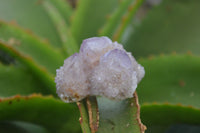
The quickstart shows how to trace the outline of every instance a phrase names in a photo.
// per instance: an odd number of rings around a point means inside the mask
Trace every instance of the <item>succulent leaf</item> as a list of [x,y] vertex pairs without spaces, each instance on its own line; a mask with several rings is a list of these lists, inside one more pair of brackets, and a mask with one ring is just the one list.
[[65,21],[65,23],[70,24],[70,19],[73,12],[73,10],[69,3],[67,1],[63,0],[45,0],[41,1],[41,4],[44,4],[46,2],[50,3],[53,7],[54,5],[54,9],[55,7],[59,13]]
[[0,42],[0,49],[16,59],[27,68],[38,78],[39,78],[39,79],[43,85],[47,86],[49,90],[47,90],[52,92],[50,93],[56,96],[55,91],[55,85],[53,77],[49,72],[34,61],[33,60],[32,58],[28,57],[21,53],[17,51],[7,44],[1,41]]
[[120,43],[123,34],[128,25],[129,24],[130,24],[137,10],[140,6],[142,4],[143,0],[124,0],[117,9],[111,16],[107,21],[100,31],[100,35],[101,35],[109,36],[112,40],[119,41]]
[[[14,23],[16,23],[25,28],[29,29],[39,36],[48,40],[51,44],[57,48],[62,48],[61,41],[58,34],[57,33],[56,28],[53,23],[51,19],[48,15],[42,4],[42,0],[9,0],[3,1],[5,0],[1,1],[0,2],[0,19],[8,22],[11,21]],[[54,0],[49,0],[50,2]],[[57,4],[54,5],[57,7]]]
[[98,102],[99,112],[100,117],[99,122],[99,128],[97,132],[98,133],[120,133],[124,132],[129,133],[135,132],[133,133],[144,133],[144,132],[146,129],[146,127],[141,123],[140,118],[140,107],[138,103],[137,94],[135,93],[133,98],[124,100],[122,101],[114,101],[104,98],[97,98]]
[[13,121],[1,121],[0,124],[0,131],[4,133],[37,133],[35,132],[40,133],[49,133],[45,128],[35,124],[25,122]]
[[76,121],[78,120],[77,115],[78,117],[78,112],[75,106],[64,103],[59,100],[57,100],[50,96],[48,97],[44,97],[40,95],[31,95],[29,96],[24,96],[26,97],[21,96],[17,96],[10,98],[4,99],[0,99],[0,121],[19,121],[32,123],[38,125],[39,125],[45,128],[50,132],[54,133],[56,132],[60,133],[67,132],[79,132],[80,128],[77,122]]
[[[133,133],[144,133],[146,129],[146,128],[142,123],[140,119],[140,106],[138,102],[138,98],[136,93],[134,93],[134,97],[132,98],[120,101],[116,101],[108,99],[104,97],[97,97],[97,103],[95,102],[94,97],[90,97],[86,99],[88,110],[88,115],[85,111],[85,109],[84,102],[78,102],[79,111],[81,116],[79,120],[81,124],[83,133],[112,133],[120,133],[124,132],[129,133],[135,132]],[[89,129],[89,124],[91,129],[92,130],[87,130]],[[98,102],[98,110],[96,107]]]
[[140,103],[142,104],[141,109],[141,118],[147,127],[147,133],[157,133],[166,132],[170,127],[172,125],[180,123],[186,124],[199,125],[200,123],[199,119],[200,113],[200,106],[199,102],[200,92],[199,88],[200,74],[200,57],[192,55],[188,55],[165,55],[158,57],[152,57],[148,59],[143,59],[139,61],[145,68],[145,77],[139,85],[137,91],[140,98]]
[[200,36],[199,38],[200,30],[200,16],[199,14],[200,10],[199,6],[200,2],[199,0],[164,0],[160,5],[155,7],[147,13],[146,17],[142,21],[137,27],[133,25],[132,32],[127,42],[122,42],[125,44],[125,48],[130,50],[137,57],[148,56],[153,54],[170,53],[172,52],[183,53],[190,51],[195,54],[199,55],[200,43]]
[[[6,66],[0,63],[0,96],[1,98],[6,97],[8,97],[13,96],[18,94],[25,95],[31,94],[34,93],[39,93],[48,94],[48,93],[37,79],[34,78],[28,70],[22,67],[8,66]],[[23,81],[24,80],[26,81]]]
[[103,24],[105,23],[107,18],[109,14],[110,13],[118,6],[119,2],[120,1],[114,0],[80,0],[78,2],[76,10],[72,19],[71,26],[71,30],[72,34],[75,38],[76,39],[78,44],[81,44],[81,42],[83,39],[95,36],[97,36],[98,31]]
[[[200,57],[191,55],[184,54],[186,55],[164,55],[159,57],[155,57],[151,59],[143,60],[138,61],[145,67],[145,76],[141,83],[139,85],[137,90],[139,97],[140,95],[140,100],[141,104],[146,103],[153,103],[151,102],[163,103],[167,102],[172,104],[176,104],[180,103],[187,106],[189,105],[198,108],[200,108],[200,103],[198,102],[200,97],[199,80],[200,82]],[[156,96],[153,94],[156,92]]]
[[65,21],[63,17],[59,12],[57,8],[55,7],[54,6],[50,1],[47,0],[43,2],[43,5],[48,13],[53,22],[55,27],[56,27],[57,31],[62,43],[64,50],[64,51],[67,55],[68,56],[72,55],[73,54],[78,51],[78,47],[76,42],[73,36],[72,37],[70,30],[69,32],[69,27]]
[[9,47],[11,47],[22,54],[30,57],[38,64],[39,64],[46,69],[47,69],[47,71],[53,74],[55,74],[55,70],[61,65],[63,64],[64,56],[57,50],[44,41],[43,41],[38,37],[30,33],[29,33],[18,26],[17,26],[0,21],[0,40],[6,42]]
[[[147,128],[146,133],[164,133],[170,130],[173,126],[174,125],[178,124],[182,124],[194,126],[199,127],[200,123],[200,109],[198,108],[194,108],[190,106],[177,105],[171,104],[161,104],[149,103],[141,106],[141,118],[143,121],[147,126]],[[186,130],[184,131],[181,132],[183,133],[194,133],[194,132]],[[181,130],[180,127],[175,128],[178,130]]]
[[167,133],[181,133],[186,132],[195,133],[199,133],[200,131],[200,127],[196,125],[182,124],[174,124],[176,125],[172,125],[166,132]]

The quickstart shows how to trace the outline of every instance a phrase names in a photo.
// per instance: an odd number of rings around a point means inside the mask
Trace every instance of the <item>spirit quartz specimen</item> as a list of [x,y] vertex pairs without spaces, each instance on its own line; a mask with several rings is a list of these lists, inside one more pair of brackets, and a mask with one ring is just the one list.
[[57,89],[57,93],[62,100],[66,102],[74,102],[79,101],[88,96],[102,96],[106,97],[110,99],[121,100],[133,97],[133,93],[136,91],[137,85],[144,76],[145,72],[143,67],[139,64],[137,62],[131,54],[131,53],[125,51],[122,45],[116,42],[112,42],[108,37],[92,37],[84,40],[81,46],[79,54],[78,52],[68,58],[64,61],[64,65],[57,70],[57,75],[55,79]]

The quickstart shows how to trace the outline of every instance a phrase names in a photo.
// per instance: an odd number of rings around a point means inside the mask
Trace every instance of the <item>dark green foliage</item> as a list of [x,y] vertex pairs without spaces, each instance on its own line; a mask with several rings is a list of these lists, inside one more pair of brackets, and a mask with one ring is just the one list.
[[38,35],[49,40],[53,46],[57,47],[61,47],[61,42],[54,26],[51,20],[47,14],[47,13],[43,7],[41,1],[39,0],[2,0],[0,3],[0,19],[8,21],[13,21],[11,22],[16,23],[23,27],[28,29],[32,31]]
[[41,65],[44,69],[47,69],[50,73],[55,74],[55,69],[62,65],[63,63],[64,58],[62,54],[57,50],[53,48],[47,43],[41,40],[39,40],[39,38],[25,31],[19,27],[15,26],[11,24],[7,24],[4,22],[0,22],[0,32],[1,40],[6,43],[7,43],[8,46],[11,47],[20,53],[27,57],[29,57],[33,59],[36,63]]
[[199,14],[200,10],[199,6],[200,2],[199,0],[164,0],[160,5],[153,8],[139,25],[135,27],[133,31],[125,45],[127,49],[134,53],[135,56],[140,57],[144,56],[146,57],[150,55],[168,53],[168,54],[172,52],[183,53],[190,51],[195,54],[199,55],[200,47],[200,36],[199,38],[200,30],[200,16]]
[[71,31],[73,35],[77,41],[79,45],[80,45],[83,39],[91,37],[97,36],[98,33],[100,29],[106,22],[106,21],[111,14],[112,11],[116,9],[117,5],[121,4],[120,3],[119,1],[115,0],[82,0],[78,2],[78,3],[76,11],[75,10],[74,15],[72,18]]
[[[195,107],[200,108],[200,104],[198,101],[200,94],[199,84],[200,78],[200,57],[195,56],[191,55],[171,55],[169,56],[165,56],[155,57],[151,59],[147,60],[142,60],[140,61],[142,65],[146,68],[146,73],[145,77],[141,83],[139,85],[137,91],[139,96],[140,95],[141,95],[140,100],[141,103],[151,103],[155,102],[159,103],[163,103],[167,102],[172,104],[176,104],[181,103],[186,106],[191,105]],[[154,93],[158,94],[155,97]]]
[[[28,95],[33,93],[37,93],[50,94],[47,92],[47,88],[45,89],[44,87],[46,86],[42,86],[35,77],[33,77],[31,73],[26,69],[22,67],[18,66],[16,67],[12,65],[6,66],[2,64],[0,64],[0,87],[1,85],[0,93],[0,97],[8,97],[20,94],[21,95]],[[24,82],[22,81],[25,79],[26,79]]]
[[77,111],[79,111],[73,105],[67,104],[59,100],[57,100],[52,97],[43,97],[39,95],[32,95],[30,96],[23,97],[19,96],[15,96],[14,98],[8,99],[2,99],[0,103],[0,120],[3,121],[13,121],[11,120],[18,121],[22,121],[26,122],[31,123],[45,127],[48,131],[53,133],[56,132],[78,132],[79,130],[79,125],[75,121],[71,121],[78,119]]

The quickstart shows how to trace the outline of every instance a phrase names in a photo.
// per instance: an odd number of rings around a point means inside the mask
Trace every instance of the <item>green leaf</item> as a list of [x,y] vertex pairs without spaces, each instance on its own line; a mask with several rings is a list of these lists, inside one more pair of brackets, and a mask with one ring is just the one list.
[[80,45],[83,39],[95,36],[97,36],[99,28],[106,22],[106,16],[110,13],[117,7],[118,3],[118,1],[116,0],[80,0],[79,2],[78,0],[78,5],[72,20],[71,30],[72,34],[75,38],[76,39],[78,44]]
[[132,33],[128,41],[124,43],[126,48],[133,53],[137,57],[146,56],[154,54],[167,53],[175,52],[182,53],[186,53],[188,50],[195,54],[200,54],[200,36],[199,38],[200,30],[200,16],[199,14],[200,10],[199,6],[200,2],[199,0],[164,0],[160,5],[153,8],[146,16],[139,26],[133,26]]
[[46,94],[50,93],[44,88],[46,87],[42,86],[40,82],[34,77],[32,75],[29,71],[24,68],[21,67],[7,66],[0,64],[0,97],[8,97],[13,96],[18,94],[22,95],[26,95],[34,93],[39,93]]
[[114,40],[115,41],[121,41],[122,35],[123,35],[125,30],[132,20],[137,10],[143,1],[144,0],[124,0],[119,6],[118,8],[111,16],[107,21],[107,22],[103,27],[101,30],[100,35],[108,36]]
[[[171,126],[178,124],[185,124],[193,126],[198,125],[200,125],[200,112],[199,108],[194,108],[190,106],[177,105],[167,104],[145,104],[141,106],[141,118],[146,125],[147,125],[147,129],[146,133],[165,133],[170,130],[171,130]],[[187,133],[195,133],[193,132],[184,132]]]
[[63,64],[64,57],[60,53],[60,52],[53,48],[47,43],[43,41],[42,41],[37,37],[25,31],[19,27],[15,26],[14,25],[5,23],[0,21],[0,39],[8,43],[8,45],[25,56],[28,56],[32,58],[35,62],[39,64],[48,71],[53,74],[55,74],[57,68]]
[[83,101],[77,102],[77,105],[80,113],[80,117],[79,120],[81,127],[83,133],[91,133],[91,130],[89,125],[88,114],[87,110],[85,106],[85,100],[81,100]]
[[192,133],[199,133],[200,131],[200,126],[192,125],[180,124],[176,124],[178,125],[174,125],[169,128],[166,133],[189,133],[187,132]]
[[58,11],[54,5],[48,0],[47,0],[43,2],[43,4],[45,8],[49,14],[49,15],[54,23],[55,26],[57,30],[59,35],[62,42],[62,44],[65,49],[65,54],[66,52],[68,56],[73,54],[78,51],[78,46],[73,36],[72,36],[70,31],[69,30],[68,26],[65,21],[61,14]]
[[65,23],[69,24],[70,23],[70,19],[73,12],[72,8],[71,7],[67,1],[63,0],[45,0],[45,1],[41,1],[42,5],[43,3],[44,2],[48,2],[52,4],[57,10],[65,21]]
[[27,97],[17,96],[12,98],[6,99],[1,99],[0,106],[0,121],[17,121],[26,122],[34,124],[39,125],[45,128],[50,132],[55,133],[63,133],[65,132],[76,133],[80,131],[80,128],[78,124],[78,120],[77,116],[78,113],[76,108],[72,104],[68,104],[63,102],[59,100],[57,100],[51,97],[43,97],[39,95],[32,95]]
[[142,104],[141,109],[141,118],[147,127],[147,133],[162,133],[166,132],[171,125],[180,123],[187,124],[191,124],[195,125],[196,124],[200,125],[200,110],[200,105],[199,101],[200,95],[199,85],[200,77],[200,57],[192,55],[171,55],[165,56],[167,55],[158,57],[152,57],[148,59],[143,59],[139,62],[144,66],[145,70],[145,77],[139,85],[137,89],[138,94],[140,98],[140,103]]
[[129,133],[144,133],[144,132],[146,128],[141,122],[140,119],[140,109],[137,98],[137,96],[135,93],[134,98],[132,98],[127,100],[119,101],[115,101],[109,100],[105,98],[99,98],[97,99],[98,103],[100,117],[99,120],[100,120],[99,125],[98,133],[120,133],[124,132]]
[[87,97],[86,100],[87,109],[89,118],[89,122],[90,128],[92,133],[94,133],[98,131],[99,123],[99,113],[97,100],[96,96],[89,96],[91,97]]
[[16,59],[23,65],[31,71],[33,75],[35,75],[41,83],[47,87],[48,87],[49,90],[47,91],[51,91],[51,94],[55,96],[57,96],[55,88],[54,77],[47,72],[46,69],[45,69],[35,62],[34,62],[32,58],[26,56],[20,53],[7,44],[3,43],[5,42],[0,41],[0,49],[4,52],[8,54]]
[[1,50],[0,51],[0,62],[7,65],[11,64],[15,64],[16,63],[15,59],[10,56],[5,52]]
[[45,129],[37,125],[29,123],[22,122],[16,121],[7,121],[3,122],[0,122],[0,131],[4,133],[37,133],[35,132],[40,133],[47,133],[49,132]]
[[[29,29],[38,35],[44,38],[49,40],[53,46],[54,46],[58,48],[62,47],[60,39],[57,33],[56,28],[48,15],[46,11],[41,3],[43,1],[37,0],[1,0],[0,3],[0,19],[7,21],[11,21],[15,23],[19,24],[19,25]],[[58,7],[56,3],[54,7]],[[58,10],[60,9],[59,7]]]
[[[138,98],[136,93],[134,93],[134,97],[132,98],[121,101],[117,101],[106,99],[108,98],[100,97],[88,97],[84,100],[80,102],[77,102],[78,107],[80,112],[80,117],[79,121],[81,125],[82,131],[84,133],[96,133],[94,132],[101,133],[120,133],[124,132],[129,133],[135,132],[133,133],[143,133],[146,129],[146,127],[141,123],[140,116],[140,107],[138,102]],[[86,106],[87,104],[87,108],[86,110]]]
[[144,103],[153,103],[151,102],[163,103],[167,102],[172,104],[176,104],[180,103],[187,106],[190,105],[195,107],[200,108],[200,101],[199,103],[200,93],[199,85],[200,77],[200,57],[198,57],[191,55],[172,55],[164,56],[164,55],[159,57],[155,57],[151,59],[146,59],[140,60],[140,63],[144,66],[145,70],[145,76],[142,81],[139,85],[137,89],[138,94],[140,98],[140,102],[143,104]]

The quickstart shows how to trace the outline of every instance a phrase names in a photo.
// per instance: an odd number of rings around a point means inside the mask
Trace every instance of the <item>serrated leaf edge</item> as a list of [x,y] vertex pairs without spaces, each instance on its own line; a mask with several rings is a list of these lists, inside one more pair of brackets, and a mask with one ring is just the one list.
[[137,116],[136,117],[138,118],[136,118],[140,128],[140,132],[143,133],[144,133],[147,128],[146,127],[141,121],[140,116],[140,107],[137,93],[136,92],[132,95],[135,97],[133,97],[135,101],[137,109]]
[[4,52],[8,52],[9,54],[17,59],[28,68],[30,68],[28,69],[34,73],[32,74],[35,74],[42,82],[43,83],[47,86],[48,86],[51,92],[54,96],[57,96],[55,92],[56,92],[55,89],[55,85],[53,76],[49,73],[48,73],[46,69],[34,62],[32,58],[27,56],[23,55],[10,46],[5,43],[1,41],[0,42],[0,49],[6,51]]

